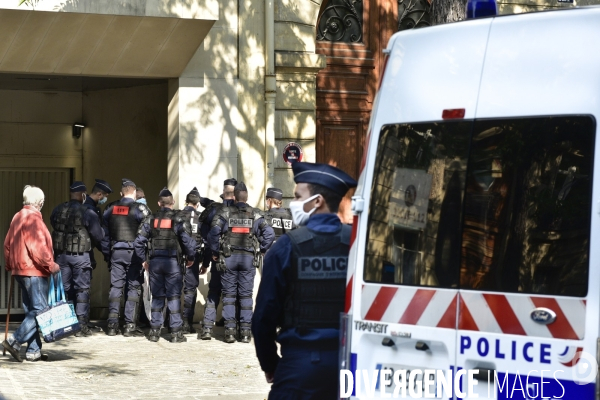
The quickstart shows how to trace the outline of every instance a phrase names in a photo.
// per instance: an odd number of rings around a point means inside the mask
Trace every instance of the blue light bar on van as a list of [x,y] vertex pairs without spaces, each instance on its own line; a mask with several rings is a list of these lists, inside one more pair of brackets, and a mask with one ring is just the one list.
[[467,3],[466,18],[470,19],[493,16],[498,15],[497,6],[496,0],[468,0]]

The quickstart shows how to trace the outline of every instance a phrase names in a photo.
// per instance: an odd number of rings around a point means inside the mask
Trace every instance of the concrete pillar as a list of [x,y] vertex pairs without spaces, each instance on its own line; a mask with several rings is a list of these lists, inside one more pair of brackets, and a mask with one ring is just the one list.
[[202,195],[220,201],[218,196],[221,192],[223,180],[237,175],[238,148],[236,144],[237,130],[234,123],[235,113],[230,107],[237,108],[237,91],[234,83],[216,79],[215,80],[196,78],[181,78],[169,80],[168,133],[168,182],[178,207],[183,207],[185,196],[195,185]]

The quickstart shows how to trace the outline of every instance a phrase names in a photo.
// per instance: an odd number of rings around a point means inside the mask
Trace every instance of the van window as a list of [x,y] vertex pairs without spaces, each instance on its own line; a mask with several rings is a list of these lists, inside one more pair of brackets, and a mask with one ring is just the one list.
[[473,121],[468,121],[384,126],[380,135],[370,204],[364,280],[372,282],[445,287],[454,287],[458,286],[460,249],[460,218],[466,178],[468,147]]
[[384,126],[380,135],[371,196],[364,279],[369,282],[555,295],[582,296],[587,294],[593,158],[595,123],[593,117],[544,117],[495,120],[485,120]]
[[462,239],[460,284],[461,288],[492,291],[533,293],[552,295],[585,296],[587,292],[593,162],[595,121],[590,117],[555,117],[502,120],[481,120],[475,122],[468,168]]

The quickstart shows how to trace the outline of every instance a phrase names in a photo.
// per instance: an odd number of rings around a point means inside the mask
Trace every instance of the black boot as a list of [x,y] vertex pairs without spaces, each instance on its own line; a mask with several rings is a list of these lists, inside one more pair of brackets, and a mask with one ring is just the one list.
[[143,331],[139,328],[135,326],[137,325],[133,323],[127,323],[129,324],[125,324],[123,331],[123,336],[128,337],[140,337],[144,336],[144,335]]
[[201,340],[211,340],[212,338],[212,328],[208,327],[204,327],[201,332],[198,333],[198,339]]
[[250,343],[251,339],[251,331],[248,329],[244,329],[240,330],[240,342],[245,343]]
[[94,333],[92,331],[87,324],[87,319],[83,318],[78,318],[79,323],[81,330],[75,333],[76,338],[77,337],[85,337],[90,336]]
[[195,329],[191,326],[193,325],[187,321],[184,321],[182,328],[182,332],[185,334],[196,333]]
[[187,338],[184,335],[182,331],[180,330],[181,331],[173,332],[171,334],[171,338],[170,342],[173,343],[187,342]]
[[121,331],[118,323],[109,323],[107,329],[107,335],[110,336],[115,336],[121,333]]
[[161,329],[159,328],[154,328],[150,330],[147,338],[148,340],[154,342],[158,342],[160,338]]
[[225,336],[224,341],[227,343],[232,343],[236,342],[236,336],[237,330],[234,326],[234,328],[226,328],[225,331]]

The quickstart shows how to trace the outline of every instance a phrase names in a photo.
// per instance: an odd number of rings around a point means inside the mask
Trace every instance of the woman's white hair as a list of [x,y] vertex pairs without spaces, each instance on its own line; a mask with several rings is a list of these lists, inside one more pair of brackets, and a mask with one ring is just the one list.
[[23,196],[23,205],[31,205],[38,206],[44,202],[45,197],[44,193],[40,188],[33,186],[28,185],[24,187]]

